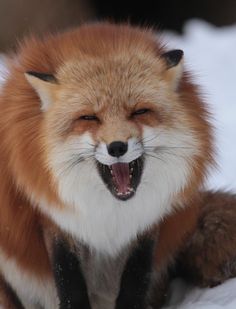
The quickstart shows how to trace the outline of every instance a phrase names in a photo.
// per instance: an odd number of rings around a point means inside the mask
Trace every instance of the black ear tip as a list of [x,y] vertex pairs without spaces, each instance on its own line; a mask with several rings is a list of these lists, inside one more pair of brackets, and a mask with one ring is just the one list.
[[40,79],[47,82],[56,82],[56,79],[54,75],[47,73],[43,73],[32,71],[27,71],[26,73],[30,75]]
[[168,51],[161,55],[161,57],[165,59],[168,68],[170,68],[176,66],[181,60],[184,54],[184,52],[183,51],[179,49],[175,49],[175,50]]

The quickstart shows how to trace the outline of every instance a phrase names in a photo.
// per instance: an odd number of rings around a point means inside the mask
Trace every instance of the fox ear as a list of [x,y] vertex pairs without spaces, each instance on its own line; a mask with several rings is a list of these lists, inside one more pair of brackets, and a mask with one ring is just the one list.
[[25,76],[27,80],[37,93],[41,101],[41,110],[46,111],[52,103],[53,99],[53,95],[55,87],[58,83],[57,80],[52,74],[42,73],[31,71],[25,72]]
[[183,72],[183,57],[184,53],[182,50],[176,49],[177,50],[172,50],[165,53],[161,55],[161,57],[165,62],[165,70],[164,74],[165,78],[170,84],[173,89],[176,90],[178,86],[178,84]]

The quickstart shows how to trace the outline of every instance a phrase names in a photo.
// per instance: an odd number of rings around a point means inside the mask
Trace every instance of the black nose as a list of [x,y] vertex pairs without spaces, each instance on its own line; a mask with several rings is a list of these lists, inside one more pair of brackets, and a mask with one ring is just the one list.
[[111,143],[107,146],[108,152],[109,154],[114,157],[119,157],[123,155],[127,152],[128,146],[128,144],[120,141],[116,141]]

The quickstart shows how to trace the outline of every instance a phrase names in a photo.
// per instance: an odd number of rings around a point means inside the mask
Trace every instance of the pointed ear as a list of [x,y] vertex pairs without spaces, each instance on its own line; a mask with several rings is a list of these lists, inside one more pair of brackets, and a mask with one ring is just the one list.
[[27,80],[37,93],[41,101],[41,110],[46,111],[52,103],[53,99],[53,95],[56,85],[58,85],[57,80],[52,74],[41,73],[37,72],[29,71],[25,73],[25,76]]
[[172,89],[176,90],[178,86],[178,84],[183,72],[183,56],[184,54],[182,50],[172,50],[165,53],[161,55],[161,57],[165,62],[165,70],[164,75],[165,79],[169,82]]

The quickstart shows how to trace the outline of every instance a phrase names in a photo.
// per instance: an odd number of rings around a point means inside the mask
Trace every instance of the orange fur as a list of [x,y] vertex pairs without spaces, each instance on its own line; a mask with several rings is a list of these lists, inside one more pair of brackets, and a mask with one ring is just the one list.
[[[60,72],[62,64],[70,62],[79,68],[87,72],[87,84],[92,77],[99,79],[103,76],[96,61],[100,57],[104,59],[111,54],[115,57],[123,57],[124,65],[133,61],[133,70],[124,80],[131,78],[137,86],[144,77],[141,70],[149,70],[153,67],[153,78],[164,69],[164,65],[160,60],[156,66],[153,59],[160,56],[164,50],[151,31],[138,29],[123,25],[97,24],[80,28],[60,35],[49,36],[45,39],[41,40],[33,38],[24,42],[20,47],[18,55],[13,57],[9,62],[9,76],[2,91],[0,99],[1,108],[0,121],[0,176],[1,180],[0,193],[0,247],[9,257],[13,257],[23,269],[37,276],[50,276],[51,272],[48,255],[44,241],[43,232],[47,220],[33,204],[43,196],[49,203],[49,207],[65,207],[59,199],[57,191],[57,185],[50,172],[46,163],[48,152],[45,145],[45,141],[49,127],[45,127],[45,117],[50,117],[55,120],[55,127],[61,135],[80,134],[88,130],[92,133],[95,140],[101,138],[108,143],[116,136],[117,140],[126,140],[132,134],[140,137],[143,125],[155,126],[163,122],[168,127],[174,127],[175,118],[180,119],[190,130],[197,131],[199,141],[200,155],[196,155],[192,169],[189,183],[176,198],[176,204],[181,203],[188,204],[202,183],[206,174],[206,166],[212,163],[212,139],[210,126],[207,121],[208,115],[204,105],[198,95],[196,87],[190,82],[190,78],[186,75],[182,78],[178,90],[179,98],[170,93],[170,98],[173,102],[175,114],[170,115],[162,110],[161,102],[143,102],[141,98],[129,105],[125,111],[122,110],[128,96],[123,97],[124,88],[116,95],[120,100],[112,111],[108,110],[109,102],[101,104],[95,102],[91,103],[92,97],[85,93],[80,94],[88,97],[88,102],[81,113],[89,113],[96,108],[105,120],[112,116],[114,120],[112,128],[104,124],[98,128],[97,122],[89,126],[80,123],[78,111],[68,111],[67,116],[63,120],[64,131],[60,130],[63,124],[56,121],[63,109],[51,109],[46,116],[40,110],[39,98],[24,76],[24,72],[31,71],[48,73],[62,76],[65,87],[74,91],[76,84],[70,79],[73,74],[73,68],[64,68]],[[197,215],[194,207],[179,209],[162,223],[160,232],[161,238],[157,253],[157,259],[158,263],[166,259],[177,250],[187,232],[194,226]],[[128,122],[126,118],[121,119],[121,115],[129,115],[137,103],[139,108],[148,104],[156,111],[141,120],[142,126],[133,119]],[[96,89],[101,101],[111,95]],[[117,76],[123,76],[122,68],[118,66],[111,69],[117,70]],[[84,81],[82,75],[77,77],[77,83],[83,85]],[[89,68],[90,63],[86,63],[88,58],[93,58],[93,65]],[[63,72],[67,69],[70,73],[67,80]],[[184,118],[181,114],[180,106],[185,111]],[[66,102],[63,107],[65,112],[67,108]],[[133,60],[131,55],[139,55]]]
[[156,262],[159,269],[166,266],[168,262],[175,258],[176,254],[180,251],[184,244],[188,236],[190,236],[196,227],[197,222],[199,217],[199,203],[197,197],[192,204],[185,208],[176,210],[174,213],[166,217],[160,225],[159,233],[160,233],[158,244],[156,252]]

